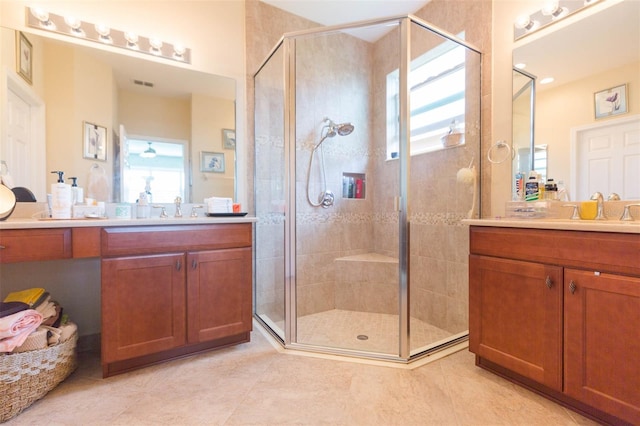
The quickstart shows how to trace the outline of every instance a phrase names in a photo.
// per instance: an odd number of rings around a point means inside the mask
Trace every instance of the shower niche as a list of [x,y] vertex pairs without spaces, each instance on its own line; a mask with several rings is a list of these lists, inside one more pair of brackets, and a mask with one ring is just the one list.
[[[287,348],[403,362],[408,362],[448,347],[465,344],[468,333],[468,228],[461,223],[471,209],[480,211],[471,185],[456,180],[456,172],[480,157],[480,52],[468,43],[412,15],[340,26],[326,27],[284,34],[255,75],[255,157],[256,257],[253,317]],[[442,149],[442,136],[449,134],[452,121],[464,135],[465,144],[454,150]]]
[[364,199],[366,194],[366,175],[363,173],[350,173],[342,172],[342,198],[349,199]]

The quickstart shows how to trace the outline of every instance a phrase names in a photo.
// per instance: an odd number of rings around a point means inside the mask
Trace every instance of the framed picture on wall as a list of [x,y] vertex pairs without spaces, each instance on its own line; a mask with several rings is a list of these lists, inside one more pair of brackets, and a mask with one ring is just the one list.
[[107,143],[107,128],[96,124],[84,121],[83,124],[83,158],[102,161],[106,161]]
[[626,113],[627,111],[627,84],[623,84],[618,86],[603,90],[599,92],[595,93],[595,118],[598,119]]
[[225,167],[224,153],[220,153],[212,152],[201,151],[200,157],[201,167],[201,171],[203,172],[224,173]]
[[235,131],[233,130],[228,129],[224,129],[222,130],[223,140],[223,148],[226,149],[235,149],[236,145],[236,140]]
[[33,52],[32,45],[22,32],[18,32],[16,53],[17,63],[17,73],[30,84],[32,83],[33,57],[32,59]]

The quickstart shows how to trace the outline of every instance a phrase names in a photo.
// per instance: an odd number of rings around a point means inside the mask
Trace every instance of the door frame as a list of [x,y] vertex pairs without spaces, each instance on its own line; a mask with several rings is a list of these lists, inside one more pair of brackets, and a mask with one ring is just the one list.
[[[0,158],[9,158],[12,149],[9,145],[7,125],[8,121],[8,106],[9,92],[13,92],[27,103],[30,107],[31,114],[30,125],[30,135],[32,139],[34,149],[30,152],[31,163],[30,174],[30,189],[39,201],[46,201],[46,155],[45,122],[45,103],[35,92],[32,87],[27,84],[13,71],[5,67],[2,71],[1,110],[1,120],[4,124],[0,136]],[[8,164],[9,170],[11,170],[11,164]]]

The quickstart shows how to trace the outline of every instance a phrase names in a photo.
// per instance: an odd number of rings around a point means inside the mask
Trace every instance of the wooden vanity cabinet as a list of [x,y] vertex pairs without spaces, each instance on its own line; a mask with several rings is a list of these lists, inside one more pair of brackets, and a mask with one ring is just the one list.
[[640,235],[635,234],[470,226],[469,294],[470,312],[469,348],[476,356],[477,365],[510,379],[599,421],[610,424],[640,424]]
[[565,347],[564,358],[566,394],[606,412],[613,413],[633,424],[640,424],[640,278],[572,269],[565,269],[564,302],[564,331]]
[[480,356],[499,364],[524,376],[560,391],[562,387],[562,268],[550,265],[473,255],[469,259],[470,281],[475,284],[470,288],[469,301],[471,311],[470,316],[470,350]]
[[252,272],[251,223],[240,224],[104,228],[102,232],[102,353],[103,373],[105,377],[146,365],[210,349],[249,341],[252,326],[251,301]]

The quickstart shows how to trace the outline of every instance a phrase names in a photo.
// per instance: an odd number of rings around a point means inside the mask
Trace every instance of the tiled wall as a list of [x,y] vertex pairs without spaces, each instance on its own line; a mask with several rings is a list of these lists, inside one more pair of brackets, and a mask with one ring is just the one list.
[[[392,279],[387,285],[392,290],[388,294],[383,279],[369,279],[357,272],[361,265],[347,272],[348,264],[335,258],[364,253],[373,253],[398,258],[398,224],[393,202],[399,187],[397,161],[387,161],[384,148],[386,131],[385,93],[386,74],[398,64],[399,41],[397,32],[393,32],[374,43],[369,43],[348,35],[335,34],[298,40],[296,111],[296,192],[297,282],[298,316],[335,308],[359,309],[380,312],[397,311],[397,283]],[[478,149],[473,137],[467,137],[467,146],[412,157],[410,181],[411,223],[410,234],[411,312],[413,316],[454,333],[467,330],[467,279],[468,229],[460,223],[471,207],[472,186],[456,182],[456,171],[467,166]],[[451,1],[435,0],[417,14],[453,33],[465,29],[467,38],[480,47],[489,43],[490,33],[482,31],[490,20],[490,3],[483,1]],[[276,317],[278,302],[282,300],[283,285],[281,248],[273,247],[274,241],[282,241],[282,223],[258,221],[256,235],[260,249],[257,254],[258,298],[273,304],[272,314]],[[249,70],[255,69],[271,47],[259,35],[278,33],[317,26],[259,2],[247,1],[247,57]],[[318,143],[324,117],[355,123],[352,135],[327,139],[323,145],[328,186],[336,195],[336,204],[328,209],[310,206],[307,200],[307,178],[311,149]],[[363,200],[341,199],[342,172],[367,173],[367,197]],[[320,163],[317,151],[310,186],[311,199],[315,202],[322,186],[318,167]],[[267,143],[266,135],[256,135],[256,161],[264,162],[262,146]],[[388,275],[389,263],[366,267],[369,275],[376,270],[381,277]],[[259,185],[274,185],[258,178]],[[250,28],[251,23],[257,23],[258,28]],[[474,164],[479,165],[478,153]],[[266,188],[255,188],[260,193]]]

